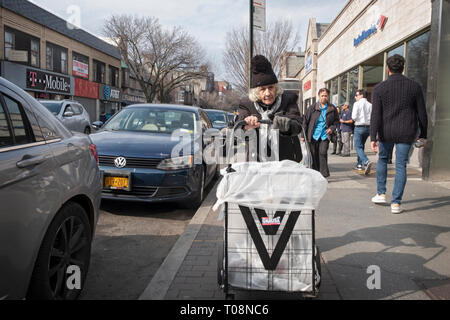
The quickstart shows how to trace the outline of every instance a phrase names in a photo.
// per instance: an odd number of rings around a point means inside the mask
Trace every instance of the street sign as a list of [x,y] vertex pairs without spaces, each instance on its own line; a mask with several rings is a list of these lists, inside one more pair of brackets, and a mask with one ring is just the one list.
[[254,7],[253,16],[253,27],[257,30],[265,32],[266,30],[266,0],[252,0],[253,2],[253,9]]

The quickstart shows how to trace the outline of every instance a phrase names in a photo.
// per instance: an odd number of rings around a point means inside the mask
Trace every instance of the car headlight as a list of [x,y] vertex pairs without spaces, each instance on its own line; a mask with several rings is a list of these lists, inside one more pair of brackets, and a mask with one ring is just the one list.
[[174,158],[166,159],[161,162],[157,167],[157,169],[164,170],[177,170],[181,169],[192,168],[193,166],[193,157],[191,154],[190,156],[186,156]]

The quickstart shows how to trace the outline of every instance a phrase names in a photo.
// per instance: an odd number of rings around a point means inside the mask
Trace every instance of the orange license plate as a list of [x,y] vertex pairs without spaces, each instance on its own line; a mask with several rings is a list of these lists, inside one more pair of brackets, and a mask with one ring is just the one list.
[[127,177],[120,177],[106,176],[104,182],[104,186],[106,189],[125,190],[129,189],[129,178]]

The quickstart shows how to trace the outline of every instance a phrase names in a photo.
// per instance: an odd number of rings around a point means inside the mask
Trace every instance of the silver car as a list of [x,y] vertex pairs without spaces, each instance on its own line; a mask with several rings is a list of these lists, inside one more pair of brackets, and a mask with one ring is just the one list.
[[0,77],[0,299],[76,299],[83,288],[90,261],[91,245],[98,217],[101,198],[102,182],[98,166],[98,155],[95,146],[89,137],[81,133],[73,134],[51,115],[49,111],[23,90]]
[[91,129],[90,118],[88,113],[82,105],[78,102],[71,100],[40,100],[39,102],[42,104],[52,113],[63,123],[65,127],[72,131],[81,132],[87,134],[91,134]]

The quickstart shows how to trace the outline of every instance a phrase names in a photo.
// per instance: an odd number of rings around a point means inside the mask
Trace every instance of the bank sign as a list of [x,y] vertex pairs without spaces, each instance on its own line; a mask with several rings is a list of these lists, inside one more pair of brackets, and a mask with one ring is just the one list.
[[376,23],[371,26],[368,30],[362,31],[362,32],[358,37],[354,39],[354,47],[356,47],[371,36],[379,31],[383,31],[383,29],[387,21],[387,17],[383,16],[380,16],[380,17]]
[[71,81],[69,77],[59,76],[35,70],[27,69],[26,73],[27,73],[26,85],[27,89],[46,92],[50,92],[66,94],[71,94]]

